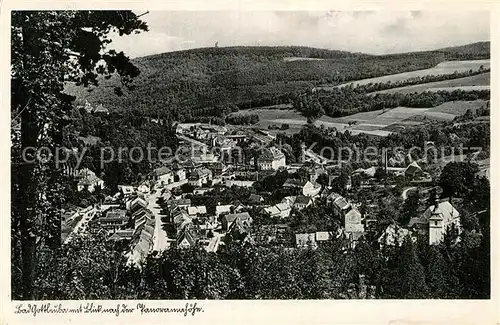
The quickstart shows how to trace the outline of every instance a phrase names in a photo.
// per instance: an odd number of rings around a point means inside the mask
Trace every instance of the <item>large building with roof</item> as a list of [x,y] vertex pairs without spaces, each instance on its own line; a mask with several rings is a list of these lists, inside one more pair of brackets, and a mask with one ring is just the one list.
[[250,227],[253,220],[247,211],[242,213],[230,214],[225,215],[221,218],[222,228],[224,231],[228,231],[230,228],[234,226],[233,223],[238,223],[241,227],[241,225]]
[[133,217],[135,225],[133,233],[131,237],[130,244],[130,250],[127,254],[129,264],[133,264],[138,265],[146,258],[150,251],[153,246],[153,240],[155,225],[155,219],[153,214],[149,210],[145,209],[141,209],[135,213]]
[[126,225],[128,221],[128,217],[126,215],[126,210],[118,209],[111,209],[113,210],[108,210],[106,214],[101,215],[101,216],[98,220],[98,222],[103,228],[112,230],[113,229],[119,229]]
[[408,226],[411,229],[422,236],[428,237],[429,244],[437,244],[441,242],[447,230],[451,227],[455,227],[459,231],[461,226],[460,221],[460,214],[449,201],[445,201],[441,202],[437,202],[433,205],[427,208],[425,212],[419,217],[411,219]]
[[170,168],[163,166],[162,167],[156,168],[153,172],[153,177],[155,181],[159,184],[164,185],[170,184],[174,182],[174,174]]
[[257,160],[257,164],[260,170],[277,170],[281,167],[286,166],[286,161],[285,156],[280,150],[275,147],[272,147],[264,149],[263,153],[259,156]]

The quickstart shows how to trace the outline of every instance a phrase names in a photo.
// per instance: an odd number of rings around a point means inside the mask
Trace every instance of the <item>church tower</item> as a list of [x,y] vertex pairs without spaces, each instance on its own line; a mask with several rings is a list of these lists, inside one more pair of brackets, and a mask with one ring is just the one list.
[[306,150],[306,146],[304,142],[301,142],[300,149],[301,147],[301,152],[300,161],[301,163],[305,163],[305,158],[306,158],[305,154]]
[[429,219],[429,243],[430,245],[434,244],[438,244],[443,238],[444,231],[443,228],[443,215],[440,209],[439,208],[439,200],[436,200],[435,206]]

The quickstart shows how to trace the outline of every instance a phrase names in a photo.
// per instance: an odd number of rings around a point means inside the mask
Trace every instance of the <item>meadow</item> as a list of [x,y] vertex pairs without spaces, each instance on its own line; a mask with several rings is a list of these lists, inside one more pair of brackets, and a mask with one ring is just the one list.
[[350,85],[354,86],[359,85],[364,85],[372,83],[383,83],[401,81],[417,77],[423,77],[429,75],[435,75],[452,74],[455,72],[465,72],[470,70],[477,71],[482,65],[484,69],[490,69],[490,60],[477,60],[455,61],[448,61],[442,62],[431,68],[427,69],[423,69],[401,73],[387,75],[379,77],[363,79],[334,86],[319,86],[315,88],[317,89],[330,90],[334,88],[347,86]]
[[490,73],[484,73],[476,75],[463,78],[453,79],[441,81],[395,88],[374,92],[371,94],[386,93],[390,94],[397,93],[406,94],[411,93],[429,91],[448,90],[459,89],[468,90],[475,89],[478,87],[482,88],[485,87],[489,90],[490,80]]
[[[357,134],[362,133],[381,136],[386,136],[393,132],[415,125],[434,120],[439,121],[451,121],[457,116],[462,115],[470,108],[473,112],[486,104],[486,101],[479,100],[473,101],[464,101],[446,102],[438,106],[431,108],[421,108],[399,107],[359,113],[343,117],[335,118],[324,116],[314,122],[316,126],[335,127],[338,131],[343,132],[347,130],[353,134]],[[307,119],[301,113],[286,106],[286,108],[278,109],[271,107],[250,109],[233,113],[234,114],[255,114],[259,116],[259,123],[249,126],[237,126],[241,127],[268,129],[269,126],[274,126],[281,127],[282,124],[288,124],[289,128],[285,130],[270,130],[274,134],[281,132],[292,134],[299,132],[303,125],[307,124]]]

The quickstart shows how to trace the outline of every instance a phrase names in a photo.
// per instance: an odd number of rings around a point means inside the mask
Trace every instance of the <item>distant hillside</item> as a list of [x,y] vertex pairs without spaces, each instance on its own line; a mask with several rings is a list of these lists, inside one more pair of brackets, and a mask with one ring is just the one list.
[[440,52],[445,53],[451,58],[458,59],[481,59],[490,58],[490,42],[478,42],[466,45],[460,46],[451,47],[443,48],[436,51]]
[[[199,115],[213,115],[207,108],[217,106],[237,105],[243,107],[271,105],[276,103],[276,98],[286,96],[297,91],[309,89],[318,84],[339,84],[344,82],[433,67],[444,60],[489,58],[489,42],[485,42],[439,50],[386,55],[376,55],[303,47],[242,47],[204,48],[173,52],[137,58],[133,60],[142,73],[134,82],[134,89],[126,92],[123,96],[117,96],[114,91],[115,87],[120,84],[118,79],[101,80],[99,87],[89,90],[68,84],[67,92],[77,96],[77,102],[89,101],[94,104],[102,104],[113,111],[138,110],[146,114],[167,115],[175,119],[184,119]],[[315,58],[323,60],[284,60],[289,57],[298,58]]]

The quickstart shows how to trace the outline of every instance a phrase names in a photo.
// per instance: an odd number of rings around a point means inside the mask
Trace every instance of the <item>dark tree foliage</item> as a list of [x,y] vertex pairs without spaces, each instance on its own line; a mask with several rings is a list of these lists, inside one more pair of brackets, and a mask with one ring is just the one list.
[[478,165],[468,162],[449,162],[444,168],[441,174],[440,181],[439,180],[440,185],[443,190],[443,196],[446,197],[450,196],[455,197],[468,197],[472,192],[472,186],[474,185],[476,176],[475,176],[478,171]]
[[[13,134],[12,159],[12,196],[19,199],[13,202],[12,221],[12,282],[13,296],[17,298],[30,299],[33,295],[33,284],[37,276],[35,267],[37,259],[37,249],[44,245],[57,246],[59,215],[59,207],[62,202],[60,174],[53,161],[26,163],[22,161],[19,156],[24,149],[29,147],[37,149],[43,146],[50,148],[54,154],[56,147],[61,145],[62,137],[62,128],[67,122],[67,115],[72,97],[62,93],[66,81],[71,80],[82,86],[97,85],[97,75],[108,76],[116,72],[124,85],[129,85],[132,78],[138,75],[139,71],[124,54],[106,50],[106,46],[110,41],[109,36],[110,32],[117,32],[121,35],[139,31],[146,31],[148,26],[133,13],[128,11],[12,11],[11,39],[12,37],[11,112],[15,122],[20,119],[20,132]],[[31,160],[35,154],[30,154],[27,158]]]
[[231,115],[226,117],[226,123],[236,125],[248,125],[257,124],[259,121],[259,116],[256,114],[240,114],[236,115]]
[[334,88],[326,90],[318,90],[314,92],[308,91],[298,95],[293,100],[293,107],[309,117],[319,117],[323,114],[333,117],[339,117],[358,113],[397,107],[401,106],[405,107],[426,108],[434,107],[449,101],[470,101],[480,99],[488,100],[490,97],[490,90],[476,90],[472,91],[456,90],[450,92],[441,90],[436,92],[424,91],[426,92],[404,94],[400,93],[381,93],[371,94],[367,93],[361,88],[355,88],[350,85],[338,88]]
[[385,298],[399,298],[403,297],[411,299],[421,299],[427,297],[428,288],[425,277],[425,271],[417,254],[416,248],[410,238],[406,238],[402,246],[395,249],[386,266],[387,268],[386,272],[383,272],[382,289],[382,296]]

